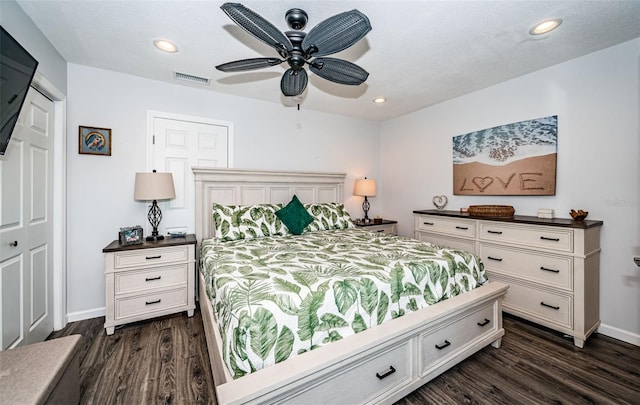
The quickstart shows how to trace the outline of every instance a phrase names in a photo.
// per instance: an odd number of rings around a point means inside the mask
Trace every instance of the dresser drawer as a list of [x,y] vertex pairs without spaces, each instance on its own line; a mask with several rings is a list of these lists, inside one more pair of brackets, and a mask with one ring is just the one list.
[[116,252],[114,255],[114,268],[118,269],[142,266],[152,266],[180,262],[187,262],[189,258],[189,245],[177,246],[159,248],[141,249],[137,250]]
[[532,251],[528,251],[501,246],[488,244],[482,244],[480,247],[480,255],[486,269],[530,281],[537,282],[571,291],[573,288],[573,261],[572,257],[538,253]]
[[285,403],[300,404],[352,404],[369,402],[393,388],[408,384],[412,381],[412,373],[414,353],[412,344],[414,340],[408,340],[389,350],[372,354],[371,358],[366,358],[357,362],[345,371],[330,377],[326,380],[295,396],[287,396],[281,400]]
[[551,228],[540,226],[527,226],[506,224],[489,221],[480,221],[480,240],[487,241],[493,241],[505,243],[521,245],[527,247],[534,247],[552,250],[569,252],[573,252],[573,231],[563,229]]
[[170,286],[174,286],[187,283],[188,264],[182,264],[173,266],[153,268],[146,270],[122,272],[115,273],[114,281],[115,283],[114,290],[115,294],[120,294],[166,287]]
[[540,290],[534,287],[521,284],[499,276],[494,273],[488,272],[488,277],[490,280],[501,281],[510,285],[503,303],[503,308],[508,312],[513,312],[519,315],[525,315],[525,317],[534,317],[569,328],[573,328],[573,299],[571,295],[566,295]]
[[434,244],[434,245],[447,247],[464,250],[473,253],[475,250],[475,240],[470,240],[444,236],[440,234],[434,234],[423,232],[416,232],[416,239]]
[[133,297],[119,298],[115,298],[115,319],[131,317],[166,310],[171,308],[184,307],[187,305],[187,288],[186,287],[177,289],[142,295]]
[[420,343],[421,362],[419,365],[419,369],[423,375],[427,374],[432,369],[437,367],[451,355],[460,354],[460,348],[466,345],[475,339],[485,334],[496,330],[494,311],[493,305],[488,305],[474,312],[455,322],[437,330],[424,333],[419,337]]
[[474,238],[476,234],[476,228],[474,220],[457,219],[445,217],[424,215],[419,215],[415,217],[415,229],[425,231],[450,234],[451,235]]

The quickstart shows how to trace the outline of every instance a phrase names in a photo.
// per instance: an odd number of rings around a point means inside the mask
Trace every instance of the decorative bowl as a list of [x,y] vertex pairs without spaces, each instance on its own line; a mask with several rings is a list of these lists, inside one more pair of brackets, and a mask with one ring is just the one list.
[[584,220],[587,216],[588,215],[588,211],[578,210],[571,209],[570,214],[572,218],[576,221],[580,221]]

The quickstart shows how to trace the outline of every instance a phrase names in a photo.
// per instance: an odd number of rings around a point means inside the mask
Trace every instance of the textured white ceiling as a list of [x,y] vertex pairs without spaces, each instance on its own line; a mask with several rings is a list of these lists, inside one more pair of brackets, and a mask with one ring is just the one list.
[[[362,0],[346,1],[293,0],[253,0],[242,3],[284,31],[288,30],[284,17],[286,10],[296,7],[304,9],[310,16],[306,31],[330,16],[356,7],[370,18],[373,29],[361,42],[335,56],[354,62],[371,73],[365,84],[356,87],[335,84],[311,74],[301,107],[371,120],[387,120],[546,67],[617,44],[640,37],[640,0],[622,1],[488,1],[437,1],[425,0],[403,1]],[[68,62],[282,104],[283,108],[296,104],[279,93],[280,78],[287,65],[245,73],[224,73],[213,69],[216,65],[233,60],[266,56],[278,57],[276,52],[237,27],[220,9],[221,1],[147,1],[44,1],[18,0],[18,3]],[[529,36],[528,31],[534,23],[553,17],[563,18],[563,23],[557,31],[537,38]],[[174,80],[173,71],[210,78],[208,87]],[[179,53],[163,54],[151,45],[156,38],[170,39],[178,45]],[[390,100],[384,105],[373,104],[372,100],[381,95]]]

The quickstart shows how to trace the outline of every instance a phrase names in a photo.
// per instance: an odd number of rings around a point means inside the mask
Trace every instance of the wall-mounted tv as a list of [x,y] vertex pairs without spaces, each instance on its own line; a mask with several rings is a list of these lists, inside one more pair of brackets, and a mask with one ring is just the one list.
[[0,119],[0,155],[4,155],[8,146],[10,138],[16,124],[21,109],[38,65],[38,61],[29,54],[1,25],[0,27]]

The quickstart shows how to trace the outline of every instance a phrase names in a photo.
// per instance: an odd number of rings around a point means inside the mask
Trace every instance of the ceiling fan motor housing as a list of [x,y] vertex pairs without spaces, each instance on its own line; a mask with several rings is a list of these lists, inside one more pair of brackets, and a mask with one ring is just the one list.
[[308,14],[303,10],[298,8],[294,8],[287,11],[285,15],[285,18],[289,27],[293,30],[303,30],[307,24],[308,18]]

